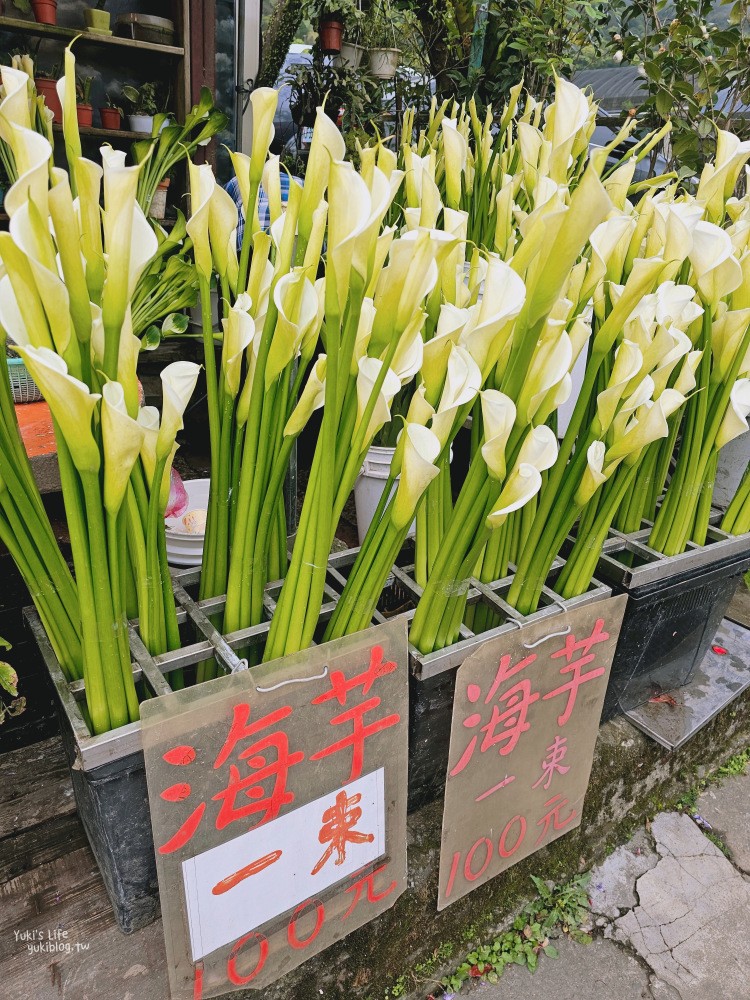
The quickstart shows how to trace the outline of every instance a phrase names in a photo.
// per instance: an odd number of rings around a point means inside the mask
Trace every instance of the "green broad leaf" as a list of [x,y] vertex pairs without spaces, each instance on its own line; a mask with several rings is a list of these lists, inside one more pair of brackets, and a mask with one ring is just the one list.
[[18,695],[17,685],[18,683],[18,677],[16,671],[8,664],[4,662],[0,662],[0,687],[14,697]]
[[666,119],[668,117],[672,110],[674,102],[671,94],[667,91],[663,89],[660,89],[656,96],[656,109],[660,116]]
[[0,636],[0,649],[4,649],[9,650],[12,648],[12,644]]
[[162,324],[161,332],[163,336],[177,335],[178,336],[186,333],[189,325],[189,319],[185,313],[170,313],[164,320]]
[[557,948],[552,945],[547,945],[544,949],[544,954],[551,958],[557,958],[559,955]]
[[141,351],[152,351],[158,348],[162,339],[160,330],[156,325],[150,325],[141,337]]

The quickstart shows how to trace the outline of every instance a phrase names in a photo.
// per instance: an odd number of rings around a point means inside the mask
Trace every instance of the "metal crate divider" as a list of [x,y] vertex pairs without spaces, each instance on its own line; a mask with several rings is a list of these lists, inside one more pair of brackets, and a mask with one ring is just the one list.
[[[712,511],[705,546],[689,542],[685,552],[674,556],[666,556],[648,545],[648,538],[654,523],[646,520],[643,528],[634,532],[624,533],[611,528],[604,544],[600,564],[601,572],[619,584],[630,587],[645,585],[706,568],[720,559],[740,559],[750,551],[750,534],[730,535],[719,528],[716,523],[722,517],[720,512]],[[643,565],[629,567],[614,556],[630,553]]]
[[[225,673],[233,673],[247,669],[247,662],[234,652],[264,641],[270,628],[270,619],[283,581],[274,581],[267,586],[264,598],[268,621],[222,636],[208,617],[222,613],[227,599],[223,596],[196,602],[185,589],[199,584],[200,569],[172,570],[173,589],[177,605],[177,621],[182,633],[187,629],[200,638],[174,651],[152,657],[139,636],[137,619],[128,623],[129,644],[133,659],[131,665],[135,682],[144,681],[154,696],[170,694],[169,675],[176,670],[192,666],[213,658]],[[134,722],[107,733],[95,736],[90,733],[81,709],[85,696],[85,681],[68,682],[64,676],[37,612],[30,606],[24,613],[51,677],[75,740],[78,761],[84,771],[142,750],[140,722]],[[321,610],[321,621],[327,621],[336,606],[338,594],[328,582],[325,587],[326,600]]]
[[[504,619],[501,624],[477,635],[462,623],[460,637],[456,643],[433,653],[423,654],[410,643],[409,648],[411,669],[417,679],[425,680],[456,668],[484,642],[526,625],[610,596],[612,588],[595,579],[586,594],[565,600],[549,586],[543,586],[541,607],[531,615],[523,616],[505,601],[502,595],[509,589],[514,576],[510,575],[486,585],[472,576],[469,582],[467,606],[483,602]],[[414,564],[408,563],[402,566],[394,565],[387,588],[396,589],[406,600],[416,604],[422,594],[422,589],[413,577]],[[351,549],[337,554],[329,560],[329,575],[342,589],[346,582],[344,572],[352,566],[359,549]],[[552,566],[549,580],[553,580],[564,564],[564,559],[556,558]],[[375,610],[373,624],[387,620],[381,611]],[[405,612],[409,621],[414,617],[414,608]]]

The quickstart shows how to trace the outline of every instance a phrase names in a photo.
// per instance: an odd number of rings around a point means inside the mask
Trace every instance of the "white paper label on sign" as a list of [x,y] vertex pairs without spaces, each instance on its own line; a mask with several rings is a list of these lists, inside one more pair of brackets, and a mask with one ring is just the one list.
[[384,769],[380,768],[295,810],[223,844],[184,861],[182,867],[192,952],[194,962],[353,874],[385,854],[385,822]]

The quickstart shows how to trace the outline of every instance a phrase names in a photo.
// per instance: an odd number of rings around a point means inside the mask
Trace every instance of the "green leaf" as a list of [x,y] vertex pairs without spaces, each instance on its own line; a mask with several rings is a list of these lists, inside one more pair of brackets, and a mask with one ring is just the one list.
[[161,333],[156,325],[151,325],[146,330],[141,338],[141,351],[152,351],[157,349],[161,342]]
[[12,648],[12,644],[6,640],[2,637],[0,637],[0,649],[4,649],[9,650]]
[[663,89],[660,89],[656,96],[656,110],[665,120],[669,115],[673,107],[674,102],[671,94],[667,91]]
[[544,954],[551,958],[556,958],[560,955],[556,947],[552,945],[547,945],[544,949]]
[[188,328],[189,322],[188,316],[184,313],[170,313],[164,320],[162,324],[161,332],[163,336],[178,335],[182,335],[186,333]]
[[0,687],[14,697],[18,695],[17,685],[18,683],[18,677],[16,672],[8,663],[0,662]]

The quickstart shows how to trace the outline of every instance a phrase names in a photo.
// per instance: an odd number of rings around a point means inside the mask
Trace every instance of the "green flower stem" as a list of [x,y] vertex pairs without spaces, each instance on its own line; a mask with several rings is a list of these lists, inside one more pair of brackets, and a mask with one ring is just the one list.
[[147,600],[149,608],[149,619],[150,633],[147,639],[144,635],[144,642],[153,656],[167,651],[167,642],[161,567],[158,542],[159,520],[163,520],[161,509],[160,495],[167,459],[163,457],[157,459],[149,499],[148,518],[145,531]]
[[[360,614],[368,584],[378,577],[377,571],[378,559],[386,558],[384,541],[390,529],[392,534],[402,534],[393,527],[391,519],[391,505],[390,502],[384,515],[373,519],[370,528],[350,572],[345,586],[335,610],[328,624],[324,637],[325,642],[357,630],[352,628],[351,622]],[[380,582],[380,591],[391,568],[389,564],[386,571],[386,576]],[[403,532],[404,538],[409,528]]]
[[[70,634],[75,642],[77,640],[63,609],[55,606],[56,593],[53,584],[48,577],[39,575],[43,568],[38,563],[38,559],[31,556],[33,546],[23,525],[18,522],[17,517],[6,517],[5,501],[7,493],[3,490],[0,517],[0,541],[6,546],[21,574],[37,609],[48,636],[65,675],[68,680],[78,680],[81,675],[80,658],[78,663],[73,663],[68,655],[66,634]],[[78,674],[73,668],[78,668]]]
[[[560,467],[567,459],[564,440],[557,461],[550,471],[549,479],[538,500],[539,505],[507,597],[508,603],[526,616],[536,610],[541,591],[555,557],[580,512],[580,508],[574,505],[574,497],[587,463],[587,449],[594,438],[590,430],[585,440],[577,450],[572,460],[566,467]],[[575,412],[568,432],[574,424]],[[579,413],[583,415],[583,405]],[[583,391],[578,403],[583,397]]]
[[[472,483],[470,500],[467,492],[467,502],[460,504],[465,492],[460,495],[436,565],[416,609],[411,631],[411,641],[421,651],[426,653],[438,648],[435,644],[446,605],[453,596],[459,581],[458,575],[466,553],[470,551],[488,505],[488,495],[494,503],[502,487],[484,476],[479,480],[478,488]],[[482,465],[481,455],[476,453]],[[464,516],[463,507],[468,508]]]
[[730,534],[739,534],[750,530],[750,481],[750,462],[734,496],[728,507],[721,524],[721,529]]
[[64,438],[55,424],[55,432],[62,489],[80,602],[83,669],[87,704],[94,734],[106,732],[112,728],[100,647],[98,639],[99,626],[94,596],[95,590],[92,575],[92,563],[86,526],[86,519],[80,481]]
[[637,463],[631,467],[621,466],[615,475],[614,487],[601,505],[594,522],[587,534],[579,532],[572,550],[556,582],[555,589],[566,600],[586,592],[594,575],[608,533],[619,506],[637,475],[639,468]]
[[255,232],[256,209],[260,184],[260,180],[251,177],[249,193],[245,216],[245,223],[239,263],[237,286],[238,292],[245,291],[247,287],[251,249]]
[[[236,498],[237,509],[234,515],[234,525],[241,530],[233,532],[231,545],[224,628],[227,633],[252,624],[242,618],[243,601],[250,588],[249,544],[254,540],[247,537],[249,507],[252,502],[256,476],[263,475],[263,470],[258,471],[259,436],[266,408],[265,391],[265,370],[278,315],[274,302],[275,280],[270,288],[268,309],[262,332],[253,379],[248,419],[243,431],[242,454]],[[265,418],[268,427],[269,415],[266,411]]]
[[[678,522],[670,533],[667,544],[663,550],[668,555],[684,551],[695,519],[695,514],[705,481],[710,459],[715,447],[716,438],[727,411],[731,393],[735,383],[740,366],[750,347],[750,328],[748,328],[736,352],[731,366],[724,381],[717,385],[710,400],[702,401],[707,411],[702,434],[693,438],[693,450],[697,455],[697,464],[690,468],[695,470],[689,481],[691,504],[686,503],[678,507],[676,521]],[[710,332],[707,351],[710,355]]]
[[218,385],[214,345],[210,295],[210,280],[203,275],[199,275],[200,296],[209,423],[210,455],[210,484],[207,523],[204,546],[199,595],[201,599],[218,596],[214,591],[214,574],[220,541],[217,534],[220,521],[219,508],[221,501],[219,490],[221,451],[221,416],[218,395]]
[[[283,439],[282,449],[276,455],[268,487],[264,497],[257,528],[253,558],[254,562],[268,560],[269,545],[276,504],[283,483],[292,449],[296,438],[290,436]],[[263,593],[265,585],[268,581],[264,579],[266,575],[262,562],[260,568],[254,569],[251,578],[251,593],[250,620],[257,623],[262,620],[263,610]]]
[[126,522],[122,513],[115,516],[107,512],[106,517],[106,532],[115,632],[129,719],[131,722],[139,720],[139,706],[132,672],[125,606],[126,541],[125,532]]
[[242,580],[240,598],[240,623],[257,624],[251,620],[251,596],[253,575],[260,573],[263,587],[267,581],[265,574],[265,561],[257,547],[257,527],[268,485],[273,449],[273,435],[285,409],[285,405],[278,406],[279,384],[278,380],[268,389],[264,402],[259,434],[255,472],[251,487],[250,502],[245,511],[245,521],[242,527],[244,538],[242,561]]
[[[100,653],[102,673],[111,729],[127,724],[129,720],[128,705],[118,644],[112,590],[114,585],[119,586],[119,578],[112,575],[112,568],[109,563],[100,484],[98,474],[86,471],[79,474],[84,498],[89,542],[90,568],[93,594],[93,606],[97,629],[97,641]],[[128,654],[128,667],[131,660]]]
[[428,519],[426,506],[422,503],[417,510],[416,519],[415,548],[415,558],[414,573],[417,584],[424,589],[429,578],[428,569],[428,546],[427,542],[428,530]]
[[704,481],[699,499],[691,535],[691,540],[698,545],[705,545],[710,519],[710,514],[719,455],[718,450],[714,450],[709,458]]

